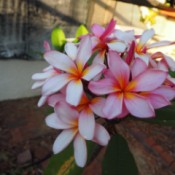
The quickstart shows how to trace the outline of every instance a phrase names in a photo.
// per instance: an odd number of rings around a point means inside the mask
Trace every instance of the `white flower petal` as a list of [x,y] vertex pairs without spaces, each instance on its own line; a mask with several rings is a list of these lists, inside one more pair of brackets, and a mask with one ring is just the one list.
[[81,99],[83,92],[83,86],[81,80],[72,80],[68,85],[66,91],[66,101],[70,104],[74,106],[77,106],[79,103]]
[[87,149],[85,140],[78,134],[77,135],[74,140],[74,155],[76,163],[79,167],[84,167],[86,163],[87,159]]
[[89,36],[84,37],[81,41],[80,44],[80,45],[78,49],[78,53],[77,56],[76,61],[78,68],[80,65],[80,68],[83,68],[86,63],[90,57],[92,53],[92,46],[91,41]]
[[110,135],[109,134],[105,128],[99,124],[96,123],[95,128],[95,133],[93,141],[94,141],[99,144],[103,146],[106,146],[108,143],[110,139]]
[[139,54],[135,53],[135,58],[138,58],[145,62],[148,66],[149,63],[150,57],[148,54]]
[[145,30],[142,35],[140,39],[139,44],[140,45],[143,47],[147,42],[147,41],[153,37],[155,33],[156,32],[152,29],[148,29],[150,30]]
[[170,41],[162,41],[154,43],[153,43],[148,46],[147,49],[149,49],[157,47],[161,47],[171,45],[172,42]]
[[47,96],[52,94],[58,91],[66,85],[71,79],[70,80],[69,75],[65,74],[59,74],[61,75],[57,75],[47,80],[43,86],[42,91],[43,95]]
[[76,67],[72,59],[70,58],[66,55],[60,52],[56,51],[50,51],[44,54],[44,56],[45,60],[54,67],[55,67],[63,71],[69,72],[70,73],[74,73],[74,69],[76,69]]
[[51,70],[46,72],[40,73],[35,73],[32,77],[33,80],[44,80],[48,78],[53,76],[55,73],[53,70]]
[[92,100],[90,106],[91,110],[97,115],[101,117],[104,117],[104,114],[102,110],[104,107],[106,100],[105,98],[97,97],[93,99]]
[[63,122],[68,124],[72,126],[73,127],[77,127],[78,119],[79,114],[76,109],[72,107],[68,104],[64,102],[60,102],[56,104],[54,108],[55,112],[57,115]]
[[71,43],[67,43],[65,46],[65,50],[68,56],[73,60],[75,60],[77,55],[78,50],[76,46],[74,45],[76,44]]
[[41,97],[38,102],[37,106],[40,107],[44,105],[46,103],[48,96],[41,96]]
[[92,140],[92,139],[94,136],[95,125],[95,121],[94,116],[91,110],[89,109],[85,110],[84,110],[80,113],[79,120],[79,131],[82,136],[87,140]]
[[126,48],[126,44],[124,42],[120,41],[116,41],[116,42],[109,43],[107,44],[110,49],[114,51],[120,52],[124,52]]
[[102,72],[105,67],[105,65],[103,64],[92,64],[92,65],[86,68],[83,73],[83,77],[82,78],[88,81],[90,81],[92,79],[101,72]]
[[75,136],[77,132],[76,130],[68,129],[63,131],[58,135],[58,136],[55,141],[53,145],[53,150],[54,154],[60,153],[62,151],[68,146]]
[[36,82],[32,85],[32,89],[36,89],[39,88],[44,85],[45,81],[46,80],[42,81],[38,81]]
[[59,102],[65,102],[65,96],[63,94],[59,93],[60,94],[56,94],[49,96],[47,102],[48,100],[48,105],[52,107],[53,107]]
[[72,127],[68,124],[66,123],[65,123],[61,120],[60,119],[56,114],[57,113],[54,113],[50,114],[50,115],[46,117],[45,121],[47,125],[48,126],[55,129],[68,129]]

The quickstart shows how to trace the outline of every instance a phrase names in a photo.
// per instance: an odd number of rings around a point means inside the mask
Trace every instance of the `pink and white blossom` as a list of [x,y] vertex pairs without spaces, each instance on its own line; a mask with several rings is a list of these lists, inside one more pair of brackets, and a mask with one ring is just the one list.
[[[63,131],[58,135],[53,145],[53,151],[55,154],[59,153],[63,150],[73,141],[74,150],[74,154],[75,160],[78,166],[83,167],[85,166],[87,159],[87,155],[86,138],[84,138],[80,131],[79,126],[79,122],[80,114],[75,108],[64,102],[60,102],[56,104],[54,108],[55,112],[46,117],[46,124],[50,127],[61,130]],[[95,123],[95,126],[93,138],[91,140],[103,146],[107,145],[110,138],[109,134],[103,126],[99,124]],[[87,122],[86,125],[91,125],[91,122]]]
[[[161,87],[167,76],[166,72],[156,69],[148,69],[145,63],[141,60],[137,60],[134,64],[136,64],[131,69],[122,59],[116,52],[110,51],[108,55],[108,65],[110,71],[113,76],[99,80],[99,81],[90,82],[89,89],[94,93],[98,95],[108,95],[106,101],[103,111],[106,116],[106,118],[111,119],[118,117],[123,117],[130,113],[137,117],[144,118],[151,117],[155,116],[154,109],[153,105],[141,93],[153,91]],[[164,106],[169,105],[169,103],[165,99]],[[164,98],[163,94],[161,98]]]
[[70,104],[76,106],[78,105],[82,96],[83,92],[83,87],[82,80],[90,81],[92,79],[101,72],[102,72],[105,67],[103,64],[93,64],[87,67],[86,68],[87,64],[86,64],[92,53],[91,43],[90,38],[87,36],[81,40],[79,48],[77,49],[75,45],[73,44],[68,43],[65,47],[66,49],[67,55],[57,51],[53,51],[47,52],[44,56],[47,62],[53,66],[53,67],[58,69],[62,71],[62,73],[47,80],[43,86],[42,91],[42,95],[47,96],[53,94],[59,91],[64,87],[67,85],[66,90],[66,101]]

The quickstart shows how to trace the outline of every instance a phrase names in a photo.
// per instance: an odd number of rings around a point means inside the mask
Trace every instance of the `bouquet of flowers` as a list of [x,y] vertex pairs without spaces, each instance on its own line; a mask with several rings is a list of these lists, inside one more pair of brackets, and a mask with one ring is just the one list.
[[[115,130],[115,125],[130,117],[134,117],[142,119],[149,118],[158,118],[155,111],[170,105],[174,107],[172,102],[175,97],[175,63],[172,58],[161,52],[152,53],[150,49],[174,44],[174,42],[166,41],[162,41],[154,43],[148,42],[155,34],[153,29],[146,30],[140,35],[135,35],[134,30],[122,31],[116,28],[116,22],[112,19],[109,24],[105,28],[97,24],[92,25],[91,32],[77,37],[75,42],[64,42],[61,51],[56,46],[53,50],[45,40],[44,45],[45,50],[44,59],[48,62],[49,66],[44,69],[42,73],[35,73],[31,78],[36,81],[31,88],[41,88],[42,95],[37,105],[40,106],[47,104],[54,109],[54,113],[47,116],[45,120],[47,125],[55,129],[61,130],[53,145],[53,150],[54,154],[60,153],[72,142],[73,144],[75,161],[78,167],[85,167],[87,160],[87,142],[91,141],[100,145],[104,146],[108,145],[112,133],[110,130],[111,126]],[[166,122],[166,116],[161,120]]]

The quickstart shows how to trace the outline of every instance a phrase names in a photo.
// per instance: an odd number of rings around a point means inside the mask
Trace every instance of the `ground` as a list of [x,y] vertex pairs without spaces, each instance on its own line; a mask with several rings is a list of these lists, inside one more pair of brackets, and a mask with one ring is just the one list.
[[[37,107],[37,102],[39,97],[34,97],[30,98],[4,101],[0,102],[0,171],[0,175],[43,175],[43,169],[47,166],[49,158],[52,153],[52,144],[58,133],[58,131],[47,127],[44,121],[49,112],[49,108],[45,106],[40,108]],[[116,126],[117,131],[124,136],[127,140],[130,148],[133,153],[138,166],[140,175],[175,175],[175,128],[146,123],[141,121],[127,120]],[[101,164],[105,149],[102,149],[97,158],[85,168],[83,175],[101,175]]]

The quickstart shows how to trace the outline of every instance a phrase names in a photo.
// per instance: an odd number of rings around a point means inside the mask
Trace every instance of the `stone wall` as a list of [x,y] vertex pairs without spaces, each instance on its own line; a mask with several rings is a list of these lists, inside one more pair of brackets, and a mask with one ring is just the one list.
[[65,31],[68,37],[73,37],[76,29],[80,24],[85,23],[87,17],[88,5],[88,0],[41,0],[1,0],[0,3],[0,58],[6,57],[31,58],[39,58],[40,56],[39,52],[43,50],[41,48],[43,41],[49,39],[51,31],[53,27],[58,26],[62,27]]

